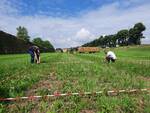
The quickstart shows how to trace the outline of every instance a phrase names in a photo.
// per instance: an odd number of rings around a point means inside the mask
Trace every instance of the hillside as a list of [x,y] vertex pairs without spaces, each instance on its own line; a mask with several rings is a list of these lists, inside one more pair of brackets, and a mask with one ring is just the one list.
[[[33,45],[34,44],[30,42],[26,42],[22,40],[16,38],[18,37],[15,36],[2,31],[0,31],[0,54],[5,54],[20,53],[26,53],[29,47]],[[54,50],[54,48],[47,49],[47,48],[40,47],[40,50],[43,52],[53,52]]]

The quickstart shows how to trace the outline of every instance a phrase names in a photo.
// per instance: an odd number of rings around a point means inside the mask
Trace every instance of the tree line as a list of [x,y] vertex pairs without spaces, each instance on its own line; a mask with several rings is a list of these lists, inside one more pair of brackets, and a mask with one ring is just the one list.
[[30,42],[40,47],[51,50],[52,51],[54,51],[54,48],[52,44],[47,40],[45,40],[45,41],[40,38],[41,37],[34,38],[31,42],[30,39],[31,38],[28,34],[28,32],[27,28],[20,26],[17,28],[16,27],[17,31],[17,38],[22,40],[28,43],[29,42]]
[[119,31],[115,34],[110,35],[100,36],[99,38],[92,41],[81,46],[85,47],[89,46],[92,47],[96,46],[105,47],[116,47],[117,45],[121,46],[136,45],[140,45],[141,43],[141,39],[146,37],[143,36],[143,31],[147,29],[146,28],[144,24],[142,23],[136,23],[133,27],[133,28],[128,29],[130,30],[126,29],[123,29]]

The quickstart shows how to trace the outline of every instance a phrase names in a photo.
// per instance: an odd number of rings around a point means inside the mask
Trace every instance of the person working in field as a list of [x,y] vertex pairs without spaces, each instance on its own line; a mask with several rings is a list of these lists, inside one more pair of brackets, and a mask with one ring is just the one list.
[[117,58],[114,52],[110,51],[104,51],[106,55],[106,57],[105,58],[108,63],[113,62],[115,62]]
[[29,53],[31,56],[31,63],[37,62],[35,63],[39,64],[40,62],[40,52],[39,47],[35,46],[31,46],[29,49]]

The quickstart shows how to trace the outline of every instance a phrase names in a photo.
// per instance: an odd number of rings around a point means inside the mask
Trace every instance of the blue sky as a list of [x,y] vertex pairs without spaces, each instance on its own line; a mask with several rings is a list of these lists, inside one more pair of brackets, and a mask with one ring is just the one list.
[[37,14],[49,16],[56,17],[68,17],[73,16],[73,17],[77,16],[83,11],[87,11],[96,9],[105,4],[110,3],[113,1],[111,0],[84,0],[84,3],[83,0],[11,0],[11,4],[13,4],[13,7],[17,8],[19,10],[19,14],[24,15],[37,15]]
[[117,2],[120,4],[120,8],[128,8],[132,6],[140,5],[146,2],[150,2],[147,0],[121,0],[123,1],[119,0],[4,0],[2,1],[7,1],[7,3],[13,5],[11,6],[15,8],[18,10],[18,14],[20,15],[27,16],[42,15],[46,16],[59,17],[73,17],[80,16],[80,15],[83,11],[86,12],[93,10],[95,10],[105,5]]
[[40,37],[44,40],[49,40],[56,47],[67,47],[78,46],[94,39],[102,35],[109,34],[113,34],[122,29],[128,29],[132,27],[135,23],[139,22],[143,22],[146,26],[147,30],[143,34],[147,37],[141,42],[146,43],[150,43],[149,34],[150,36],[150,20],[149,22],[150,14],[150,1],[148,0],[1,0],[0,5],[0,29],[9,33],[16,35],[16,29],[19,25],[24,26],[28,29],[29,34],[32,39],[36,37]]

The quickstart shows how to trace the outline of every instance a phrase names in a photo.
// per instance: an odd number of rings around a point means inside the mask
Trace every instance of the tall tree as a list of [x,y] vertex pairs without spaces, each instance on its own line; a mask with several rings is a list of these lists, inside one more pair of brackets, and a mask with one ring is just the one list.
[[122,29],[124,30],[120,30],[117,34],[116,36],[117,36],[118,41],[118,45],[124,46],[128,44],[129,32],[127,29]]
[[40,47],[42,47],[50,50],[54,50],[54,47],[53,46],[48,40],[44,41],[39,37],[35,38],[34,38],[32,42],[34,44]]
[[134,25],[134,27],[129,30],[129,43],[132,44],[140,45],[141,43],[141,39],[146,37],[143,36],[143,33],[142,32],[147,28],[142,24],[144,23],[138,23]]
[[109,45],[110,43],[109,47],[116,47],[116,42],[117,38],[115,33],[114,35],[109,35],[109,40],[110,42]]
[[51,43],[47,40],[45,41],[43,41],[43,46],[49,49],[54,49],[54,48]]
[[29,37],[28,32],[26,28],[24,27],[19,26],[20,27],[16,28],[17,30],[17,38],[18,38],[27,42],[31,41],[30,40],[30,35]]
[[129,30],[125,29],[118,31],[118,33],[113,35],[100,36],[99,38],[85,44],[82,46],[90,46],[90,47],[94,46],[98,46],[107,47],[105,46],[111,47],[115,47],[116,45],[117,44],[123,46],[125,46],[133,44],[138,45],[136,44],[141,44],[141,39],[146,37],[143,36],[143,33],[142,33],[146,28],[142,23],[138,23],[134,25],[134,27]]
[[34,44],[41,47],[43,46],[43,40],[39,37],[35,38],[34,38],[32,42]]

